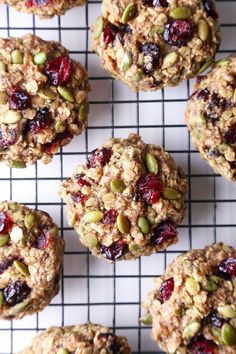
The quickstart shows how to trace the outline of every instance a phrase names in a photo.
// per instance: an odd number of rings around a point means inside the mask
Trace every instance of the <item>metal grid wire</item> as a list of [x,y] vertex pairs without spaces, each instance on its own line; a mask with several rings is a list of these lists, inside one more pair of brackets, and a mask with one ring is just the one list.
[[[100,1],[89,0],[84,9],[77,9],[71,11],[84,11],[84,26],[65,25],[62,18],[54,19],[52,24],[46,21],[41,22],[33,16],[31,25],[22,28],[18,18],[27,19],[4,5],[0,5],[0,36],[20,35],[26,32],[31,32],[50,39],[56,32],[58,40],[64,44],[63,36],[73,30],[72,42],[76,43],[77,49],[69,51],[73,57],[81,59],[89,71],[93,90],[90,97],[90,105],[94,117],[98,114],[105,115],[109,111],[110,121],[105,117],[101,124],[95,124],[91,116],[88,127],[83,137],[76,138],[76,143],[84,139],[84,146],[79,148],[74,141],[70,147],[63,147],[53,161],[53,172],[48,172],[47,168],[37,164],[26,171],[12,171],[2,165],[0,171],[0,199],[14,199],[27,205],[49,211],[54,217],[68,245],[65,254],[65,264],[60,294],[42,313],[34,315],[20,321],[0,321],[0,354],[9,354],[22,348],[38,330],[44,329],[50,325],[67,325],[89,321],[98,322],[108,325],[118,334],[127,335],[134,353],[161,353],[149,339],[150,327],[142,326],[138,321],[142,312],[140,304],[145,298],[147,291],[151,286],[153,277],[162,274],[168,262],[179,254],[193,247],[199,247],[220,240],[236,245],[232,235],[235,227],[236,191],[234,185],[213,174],[212,170],[202,160],[192,146],[185,126],[182,121],[182,110],[191,90],[191,82],[183,83],[182,88],[162,90],[158,93],[150,94],[137,93],[133,94],[100,70],[96,75],[96,69],[99,65],[98,60],[89,49],[89,27],[95,18],[94,11],[99,13]],[[92,149],[94,137],[98,146],[109,136],[125,136],[131,131],[140,133],[146,141],[162,144],[185,170],[189,184],[189,188],[187,200],[188,208],[184,222],[180,227],[180,243],[164,252],[121,265],[123,262],[109,266],[95,259],[75,240],[75,234],[67,225],[65,215],[65,207],[60,199],[51,200],[49,188],[58,190],[58,185],[63,179],[68,178],[78,162],[84,161]],[[222,25],[223,45],[217,56],[221,57],[234,51],[236,28],[236,4],[234,0],[222,1],[217,0],[217,4],[220,11]],[[161,113],[156,121],[150,123],[146,109],[147,105],[153,111],[158,106]],[[135,119],[127,118],[122,120],[124,109],[129,110],[128,105],[132,108]],[[95,89],[108,92],[108,96],[99,96],[93,95]],[[84,36],[84,50],[80,50],[79,37]],[[185,145],[180,143],[173,147],[174,139],[185,141]],[[46,187],[46,195],[42,197],[40,191]],[[111,292],[111,298],[107,299],[106,293]],[[174,118],[179,114],[181,118],[179,121]],[[167,114],[172,116],[172,120],[167,119]],[[116,91],[125,92],[119,96]],[[83,300],[79,294],[83,290]],[[77,269],[84,269],[78,274]],[[135,290],[135,297],[130,295]],[[117,111],[120,118],[117,122]],[[186,91],[183,96],[181,90]],[[47,171],[46,177],[43,171]],[[170,129],[173,134],[169,135]],[[25,196],[31,194],[30,198]]]

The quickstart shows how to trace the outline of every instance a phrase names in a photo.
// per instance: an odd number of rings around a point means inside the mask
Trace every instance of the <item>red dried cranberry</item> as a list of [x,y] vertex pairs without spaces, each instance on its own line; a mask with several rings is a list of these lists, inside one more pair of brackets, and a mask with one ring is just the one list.
[[117,211],[113,209],[109,209],[111,210],[106,210],[104,213],[104,215],[103,220],[102,220],[105,225],[111,225],[115,223],[116,221],[117,215]]
[[235,123],[229,127],[227,131],[226,131],[224,136],[227,143],[234,144],[236,141],[236,123]]
[[72,200],[76,203],[82,203],[82,204],[87,200],[87,196],[85,196],[82,192],[78,191],[79,192],[72,193],[71,196]]
[[152,6],[157,6],[166,7],[168,6],[168,2],[165,0],[143,0],[143,2],[145,5]]
[[6,132],[4,132],[4,136],[2,131],[0,128],[0,148],[6,149],[7,148],[12,145],[14,145],[17,139],[17,134],[16,129],[8,127]]
[[232,277],[232,276],[236,276],[236,258],[230,257],[229,258],[222,261],[217,267],[217,274],[218,274],[222,277],[228,279]]
[[113,338],[113,342],[108,346],[108,351],[115,354],[116,353],[120,353],[121,347],[121,346],[118,341],[116,337],[115,341]]
[[165,27],[163,37],[165,41],[166,42],[171,45],[177,46],[181,46],[187,44],[189,41],[192,35],[193,31],[193,27],[191,22],[190,21],[182,20],[173,20],[175,21],[170,21]]
[[58,147],[63,146],[70,142],[73,138],[73,134],[67,131],[64,132],[56,135],[55,139],[51,142],[44,145],[44,150],[49,154],[54,154],[58,148]]
[[19,303],[20,303],[27,298],[28,295],[30,294],[31,290],[28,286],[26,282],[17,281],[10,284],[6,287],[4,288],[3,293],[5,300],[8,305],[13,306]]
[[197,336],[199,337],[194,338],[189,346],[190,351],[191,349],[191,354],[215,354],[215,346],[213,342],[206,339],[202,336]]
[[162,304],[168,300],[169,300],[174,290],[174,278],[172,277],[163,282],[160,288],[160,300]]
[[66,56],[61,56],[59,57],[54,59],[47,63],[45,68],[45,72],[50,81],[51,84],[56,86],[61,85],[63,85],[69,82],[71,78],[72,68],[72,64],[70,59]]
[[157,66],[159,62],[160,54],[160,48],[157,44],[153,43],[143,43],[145,44],[141,44],[139,48],[140,50],[144,55],[144,61],[143,68],[146,73],[151,73]]
[[112,153],[112,149],[110,148],[105,148],[105,147],[100,150],[98,149],[93,151],[91,156],[88,158],[87,167],[90,168],[94,168],[100,165],[105,166],[109,161],[111,157]]
[[206,78],[206,75],[200,75],[196,77],[196,83],[199,84],[200,84],[202,80]]
[[175,238],[177,236],[177,232],[175,228],[171,222],[161,222],[157,227],[153,229],[153,235],[151,238],[151,243],[156,245],[160,245],[167,240]]
[[208,119],[212,119],[210,120],[215,121],[219,120],[221,114],[225,104],[224,101],[224,99],[222,99],[215,93],[214,92],[211,96],[209,101],[206,107],[205,117]]
[[113,43],[113,40],[114,42],[116,36],[119,31],[119,28],[116,26],[110,23],[109,22],[104,30],[104,32],[103,36],[105,45],[107,45],[111,43]]
[[90,182],[86,181],[83,177],[84,177],[84,174],[79,174],[75,176],[76,180],[77,180],[77,184],[81,187],[85,186],[89,186],[89,187],[91,186]]
[[100,250],[102,255],[109,260],[114,261],[119,258],[123,256],[128,250],[128,246],[127,245],[124,241],[120,240],[119,240],[115,242],[114,241],[112,245],[108,247],[104,245],[102,245],[100,246]]
[[9,232],[11,229],[13,225],[12,219],[11,218],[8,214],[4,212],[0,212],[0,234],[4,234]]
[[203,4],[206,11],[208,15],[212,17],[212,18],[216,20],[219,17],[217,12],[216,9],[215,4],[213,0],[203,0]]
[[146,174],[141,177],[138,182],[138,192],[142,198],[147,204],[151,204],[156,203],[160,199],[163,188],[162,182],[160,181],[159,177],[151,174]]
[[35,248],[41,250],[45,250],[49,245],[51,241],[51,239],[50,234],[48,230],[44,230],[39,234],[41,235],[38,235],[34,245]]
[[42,7],[47,6],[50,2],[52,0],[27,0],[26,2],[26,6],[29,7]]
[[204,89],[197,92],[197,99],[202,99],[206,102],[209,98],[210,92],[207,88]]
[[23,110],[27,109],[31,107],[31,101],[30,97],[26,91],[21,89],[16,88],[12,90],[9,97],[9,105],[10,109],[15,110]]
[[205,151],[209,157],[218,157],[222,156],[222,155],[217,148],[206,147],[205,150]]
[[211,324],[218,328],[221,328],[225,322],[225,320],[223,318],[219,317],[216,311],[213,311],[208,317],[209,320]]
[[51,113],[50,113],[48,108],[45,107],[40,109],[39,110],[33,120],[29,120],[27,126],[28,130],[36,134],[40,133],[43,130],[49,126],[52,121]]
[[[0,264],[0,275],[6,271],[9,267],[11,267],[15,259],[18,259],[15,257],[11,257],[4,259]],[[1,239],[1,235],[0,237]]]

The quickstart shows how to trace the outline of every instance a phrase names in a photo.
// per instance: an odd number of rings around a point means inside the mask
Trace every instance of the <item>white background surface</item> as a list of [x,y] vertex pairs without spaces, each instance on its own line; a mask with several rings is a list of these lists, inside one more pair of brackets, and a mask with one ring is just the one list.
[[[191,145],[186,127],[183,123],[183,114],[191,85],[186,82],[177,87],[153,93],[132,93],[128,87],[111,79],[100,66],[97,56],[90,52],[88,28],[100,13],[100,3],[89,1],[87,6],[71,10],[63,17],[45,21],[39,20],[33,16],[20,14],[4,5],[0,5],[0,36],[20,36],[30,31],[48,40],[60,40],[71,52],[72,57],[79,60],[88,67],[91,84],[89,126],[87,132],[76,138],[58,154],[49,165],[38,164],[23,170],[12,170],[0,163],[0,200],[11,199],[49,212],[61,228],[66,244],[63,281],[60,293],[44,311],[17,321],[0,321],[0,354],[7,354],[20,350],[30,342],[30,338],[39,330],[54,325],[69,325],[92,321],[116,328],[116,333],[126,335],[134,352],[159,352],[149,337],[150,329],[139,325],[138,319],[141,313],[140,302],[145,299],[148,291],[152,288],[153,277],[163,273],[166,265],[181,252],[196,247],[202,247],[218,240],[236,246],[235,226],[236,204],[236,185],[216,176]],[[131,262],[119,262],[115,265],[111,265],[90,256],[77,240],[74,231],[68,228],[65,216],[65,209],[57,193],[61,179],[70,177],[77,163],[85,162],[86,150],[90,152],[110,136],[126,137],[128,133],[138,131],[137,125],[140,126],[139,133],[147,143],[158,143],[170,151],[178,164],[183,168],[189,179],[188,209],[183,224],[179,229],[180,242],[163,253],[158,254]],[[235,50],[236,26],[236,1],[217,1],[222,25],[222,43],[217,59]]]

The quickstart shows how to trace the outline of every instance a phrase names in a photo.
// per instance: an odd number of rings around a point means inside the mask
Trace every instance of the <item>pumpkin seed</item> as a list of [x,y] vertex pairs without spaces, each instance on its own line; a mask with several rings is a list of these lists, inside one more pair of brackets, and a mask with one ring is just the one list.
[[235,297],[236,299],[236,291],[233,292],[233,297]]
[[218,287],[218,285],[213,281],[209,279],[207,284],[204,286],[204,290],[210,292],[216,291]]
[[146,317],[142,318],[141,322],[146,325],[150,325],[154,322],[153,321],[152,315],[148,314],[147,313]]
[[217,310],[220,315],[225,318],[232,318],[236,317],[236,312],[231,305],[228,305],[219,307],[218,308]]
[[124,23],[126,23],[134,17],[136,13],[136,5],[133,3],[129,3],[131,4],[128,4],[123,13],[121,20]]
[[144,54],[143,53],[139,53],[138,58],[138,63],[136,63],[140,66],[142,66],[144,63]]
[[221,330],[217,329],[216,328],[212,326],[211,329],[211,331],[214,336],[219,342],[219,343],[224,344],[223,340],[222,339]]
[[88,104],[85,102],[81,104],[79,110],[79,114],[80,118],[84,119],[88,111]]
[[228,59],[223,59],[219,60],[216,64],[216,66],[220,67],[228,65],[230,62],[230,60]]
[[140,218],[139,216],[138,222],[138,226],[142,233],[145,235],[149,233],[150,229],[149,223],[146,217],[142,216]]
[[132,252],[134,252],[138,250],[139,248],[139,247],[135,242],[131,242],[129,245],[129,250]]
[[69,354],[68,350],[64,348],[60,348],[57,352],[57,354]]
[[6,72],[7,67],[5,63],[0,61],[0,72]]
[[199,37],[202,41],[206,41],[209,35],[209,26],[207,22],[205,20],[201,19],[200,21],[199,19],[198,26],[198,33]]
[[180,192],[174,189],[167,187],[166,187],[163,192],[162,195],[164,199],[171,200],[176,200],[180,198],[181,196]]
[[95,223],[101,221],[103,217],[103,213],[101,211],[97,210],[92,210],[94,211],[89,211],[89,212],[85,214],[84,219],[85,222],[90,223]]
[[57,133],[61,133],[65,131],[65,125],[63,121],[57,121],[54,126],[55,129]]
[[0,308],[4,303],[4,297],[2,291],[0,291]]
[[127,234],[129,233],[131,228],[131,224],[128,218],[124,215],[120,214],[119,216],[118,214],[117,221],[116,219],[118,230],[123,234]]
[[191,17],[192,13],[190,8],[182,6],[178,7],[177,7],[170,12],[170,16],[175,19],[177,20],[178,19],[189,19]]
[[8,95],[6,93],[2,92],[0,92],[0,104],[6,104],[8,101]]
[[200,68],[197,74],[201,74],[203,72],[212,64],[213,60],[214,59],[210,59],[204,63]]
[[161,26],[155,25],[150,29],[149,34],[152,38],[153,37],[157,34],[158,34],[162,35],[164,32],[164,26]]
[[28,306],[28,302],[23,302],[21,303],[20,303],[14,306],[14,310],[17,312],[19,312],[23,310]]
[[9,110],[7,111],[3,111],[5,112],[0,113],[0,123],[9,124],[14,124],[18,122],[22,117],[21,113],[17,111]]
[[211,280],[217,284],[219,283],[220,277],[215,275],[211,275],[213,276],[210,276],[210,280]]
[[8,234],[2,234],[4,235],[0,235],[0,247],[1,247],[5,246],[8,242],[10,237],[9,236]]
[[42,65],[46,62],[47,58],[46,54],[44,52],[41,52],[37,53],[34,57],[34,63],[38,65]]
[[14,50],[11,55],[12,63],[15,64],[23,64],[23,57],[22,53],[18,50]]
[[102,17],[101,16],[99,17],[98,18],[95,25],[95,29],[93,34],[93,38],[96,39],[98,39],[100,36],[103,29],[104,22]]
[[236,330],[231,324],[227,323],[225,323],[222,328],[221,331],[223,341],[225,345],[230,345],[228,346],[235,345],[236,345]]
[[59,86],[58,85],[57,89],[59,93],[65,100],[69,102],[74,103],[75,101],[74,97],[72,93],[67,87]]
[[186,339],[190,339],[195,336],[200,329],[201,328],[201,324],[198,322],[194,322],[185,327],[185,329],[183,331],[183,337]]
[[172,52],[168,54],[164,57],[162,67],[162,69],[166,69],[174,65],[178,59],[179,55],[177,52]]
[[25,225],[27,229],[29,229],[33,228],[36,222],[36,217],[35,213],[31,212],[28,212],[25,217],[24,222]]
[[13,263],[13,264],[16,269],[21,275],[28,276],[30,274],[27,266],[23,263],[21,261],[15,260]]
[[124,54],[123,58],[122,59],[121,66],[121,70],[124,72],[128,70],[132,63],[132,56],[130,52],[128,51],[127,50]]
[[144,74],[142,69],[139,68],[137,71],[136,78],[136,82],[140,82],[143,78]]
[[120,193],[123,192],[123,191],[126,187],[124,182],[122,180],[118,179],[115,179],[111,181],[110,186],[112,191],[116,193]]
[[56,99],[57,95],[52,89],[48,88],[43,88],[45,89],[41,89],[39,92],[40,97],[44,98],[45,99],[53,100]]
[[96,235],[92,234],[90,234],[87,239],[87,243],[89,248],[93,248],[97,247],[98,243],[98,241]]
[[13,168],[25,168],[26,166],[26,165],[23,161],[11,160],[10,163],[10,167]]
[[154,155],[153,154],[149,152],[148,154],[147,152],[146,159],[146,165],[149,172],[156,175],[158,172],[158,164],[156,159]]
[[186,282],[185,283],[185,287],[189,294],[193,295],[193,296],[198,294],[200,291],[200,286],[198,282],[193,278],[187,278]]

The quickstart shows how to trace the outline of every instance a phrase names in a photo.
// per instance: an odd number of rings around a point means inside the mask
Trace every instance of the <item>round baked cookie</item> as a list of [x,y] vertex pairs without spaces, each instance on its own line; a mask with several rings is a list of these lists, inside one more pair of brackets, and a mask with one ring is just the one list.
[[5,3],[13,7],[17,10],[21,12],[26,13],[37,15],[41,18],[50,18],[57,14],[59,16],[64,14],[68,10],[74,7],[82,5],[87,1],[85,0],[55,0],[57,1],[51,0],[20,0],[22,1],[16,0],[0,0],[0,4]]
[[218,17],[213,0],[153,0],[123,0],[102,0],[103,17],[99,17],[92,29],[93,34],[92,49],[98,53],[102,64],[115,78],[123,80],[134,90],[156,90],[168,86],[175,86],[183,80],[194,76],[209,66],[220,43],[219,26],[216,21]]
[[208,75],[198,77],[194,87],[194,91],[188,102],[185,116],[185,120],[191,134],[192,142],[199,151],[202,157],[210,164],[214,171],[220,174],[230,180],[236,180],[236,93],[235,86],[236,64],[236,54],[221,60],[216,63]]
[[75,326],[59,327],[52,327],[38,335],[33,340],[31,346],[23,350],[18,354],[62,354],[79,353],[108,354],[131,354],[131,350],[128,344],[126,337],[117,336],[109,329],[103,326],[90,323]]
[[12,167],[25,167],[26,163],[33,164],[40,158],[44,163],[48,163],[61,146],[68,144],[74,136],[80,134],[86,126],[88,107],[87,96],[89,89],[89,85],[86,70],[81,64],[69,58],[68,51],[58,42],[47,42],[33,35],[27,35],[21,38],[14,38],[0,39],[0,160]]
[[218,243],[199,250],[192,250],[185,254],[180,255],[168,266],[164,275],[156,279],[154,290],[149,294],[149,298],[144,305],[148,312],[151,321],[152,318],[152,337],[163,350],[168,353],[185,354],[236,354],[236,250],[222,243]]
[[12,201],[0,202],[0,319],[20,319],[26,315],[34,313],[44,309],[58,292],[62,265],[63,261],[64,241],[58,236],[58,228],[48,214],[42,211],[37,211]]
[[145,144],[137,134],[130,134],[127,140],[117,138],[108,140],[90,156],[86,165],[78,165],[72,177],[63,183],[61,189],[61,195],[67,206],[67,214],[69,225],[75,229],[79,236],[81,242],[90,249],[93,255],[112,261],[124,259],[134,259],[142,255],[149,255],[165,249],[178,241],[177,226],[183,219],[185,211],[186,179],[181,169],[176,166],[172,157],[159,146]]

